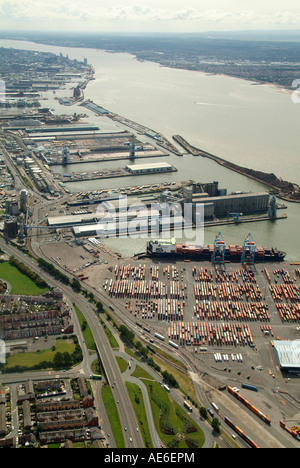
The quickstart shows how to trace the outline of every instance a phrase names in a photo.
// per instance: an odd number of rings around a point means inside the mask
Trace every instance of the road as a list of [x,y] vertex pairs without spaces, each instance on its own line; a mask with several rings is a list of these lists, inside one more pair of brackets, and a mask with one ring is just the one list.
[[[46,273],[39,268],[35,262],[30,259],[20,251],[10,245],[7,245],[1,238],[0,243],[0,248],[9,255],[13,255],[48,282],[51,287],[60,287],[68,301],[76,304],[78,308],[82,311],[93,333],[96,346],[107,374],[107,379],[111,386],[114,385],[114,397],[117,405],[122,427],[126,447],[143,448],[144,446],[142,438],[140,434],[136,429],[138,426],[135,414],[124,382],[114,355],[97,317],[89,302],[83,296],[79,296],[70,288],[56,281]],[[85,362],[85,371],[82,364],[75,369],[76,374],[81,371],[89,376],[89,366]],[[16,376],[5,377],[1,375],[0,382],[4,381],[8,383],[13,381],[16,382]],[[65,374],[65,377],[69,377],[74,374],[74,370]],[[34,373],[34,379],[39,378],[39,374]],[[24,381],[24,376],[19,375],[20,381]],[[45,376],[45,373],[41,373],[40,376]],[[116,382],[115,386],[112,382]]]

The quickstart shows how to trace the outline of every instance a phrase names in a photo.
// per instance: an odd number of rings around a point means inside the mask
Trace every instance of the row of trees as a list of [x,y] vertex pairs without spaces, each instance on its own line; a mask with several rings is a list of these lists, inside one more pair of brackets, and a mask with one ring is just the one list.
[[[143,346],[141,342],[134,340],[135,336],[134,332],[130,331],[126,326],[122,325],[118,328],[122,338],[124,339],[136,349],[141,355],[145,360],[149,366],[153,367],[157,372],[161,372],[161,368],[157,365],[151,356],[149,356],[149,350]],[[169,383],[176,388],[179,388],[179,385],[176,379],[172,374],[167,371],[162,372],[162,377]]]
[[38,274],[34,272],[28,267],[15,258],[15,257],[11,256],[9,260],[9,263],[13,266],[17,268],[22,274],[24,274],[34,282],[38,287],[43,288],[49,288],[49,286],[46,281],[41,278]]
[[59,281],[68,286],[71,286],[74,291],[76,292],[80,292],[82,288],[81,289],[81,285],[80,281],[74,278],[71,282],[69,278],[69,277],[56,268],[54,265],[41,258],[38,259],[38,264],[42,269],[48,273],[54,278]]
[[[75,349],[73,353],[65,352],[56,352],[53,357],[53,360],[49,361],[44,360],[32,366],[22,366],[18,365],[13,367],[6,368],[4,364],[1,367],[3,373],[20,373],[24,372],[50,369],[52,368],[56,370],[63,369],[68,369],[82,361],[83,357],[82,351],[77,338],[74,334],[72,338],[75,345]],[[55,352],[55,347],[51,350]]]
[[53,277],[61,282],[66,285],[69,285],[69,279],[66,275],[56,268],[53,265],[42,258],[38,258],[38,264],[42,269],[48,273]]

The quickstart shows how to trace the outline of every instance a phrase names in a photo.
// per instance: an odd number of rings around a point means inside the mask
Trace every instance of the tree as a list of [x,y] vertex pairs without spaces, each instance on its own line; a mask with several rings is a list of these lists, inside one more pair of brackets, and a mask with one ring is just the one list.
[[54,357],[53,362],[53,364],[54,368],[58,369],[64,367],[64,363],[63,354],[61,352],[57,352]]
[[68,352],[64,352],[63,355],[64,367],[68,368],[72,367],[73,361],[71,354]]
[[212,428],[213,428],[215,432],[219,434],[220,432],[220,428],[221,424],[218,418],[214,418],[212,421]]
[[71,284],[72,289],[76,292],[80,292],[81,290],[81,284],[78,280],[74,279]]
[[134,339],[135,335],[134,333],[129,330],[126,326],[122,325],[121,325],[119,329],[121,336],[131,344],[133,344]]

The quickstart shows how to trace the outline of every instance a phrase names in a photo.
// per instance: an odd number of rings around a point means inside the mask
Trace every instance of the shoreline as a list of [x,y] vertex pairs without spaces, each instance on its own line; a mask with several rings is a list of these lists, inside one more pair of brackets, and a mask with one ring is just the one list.
[[[139,57],[137,53],[132,52],[128,51],[119,51],[111,49],[98,47],[90,47],[87,45],[79,45],[69,44],[65,45],[59,44],[55,44],[51,41],[40,41],[32,39],[27,39],[19,38],[14,40],[24,42],[30,42],[41,45],[46,45],[56,47],[69,47],[74,49],[78,48],[82,49],[99,50],[107,53],[114,54],[126,54],[131,55],[136,61],[154,63],[161,67],[168,68],[172,70],[180,70],[191,71],[201,73],[205,75],[209,74],[217,76],[224,76],[241,80],[251,83],[254,85],[265,85],[277,88],[279,90],[284,90],[292,93],[294,88],[289,88],[286,86],[275,82],[269,81],[263,81],[253,78],[249,78],[242,77],[238,75],[232,74],[227,74],[223,72],[211,72],[203,70],[191,69],[187,67],[177,67],[163,64],[159,61],[154,59],[144,59]],[[11,40],[13,39],[7,38],[2,38],[5,40]]]
[[212,160],[218,164],[228,169],[250,178],[265,185],[275,191],[274,195],[286,201],[294,203],[300,203],[300,199],[290,197],[288,192],[284,192],[282,188],[269,182],[265,178],[269,176],[274,176],[275,180],[280,184],[288,184],[294,187],[298,187],[298,193],[300,193],[300,187],[296,184],[290,183],[277,178],[274,174],[269,174],[259,171],[239,166],[224,159],[200,149],[197,148],[188,143],[184,138],[179,135],[174,135],[173,139],[189,153],[196,157],[199,156],[207,158]]

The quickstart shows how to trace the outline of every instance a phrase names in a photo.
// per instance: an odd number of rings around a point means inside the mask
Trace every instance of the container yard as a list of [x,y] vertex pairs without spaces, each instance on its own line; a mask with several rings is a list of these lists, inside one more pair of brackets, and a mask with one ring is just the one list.
[[169,337],[173,340],[177,340],[180,345],[193,346],[201,346],[205,345],[214,346],[229,346],[233,347],[242,346],[253,346],[253,338],[249,327],[247,324],[235,323],[226,323],[219,324],[203,322],[176,322],[168,328]]
[[[241,354],[236,348],[256,349],[257,341],[265,337],[271,341],[276,332],[270,322],[281,323],[281,310],[276,302],[272,303],[272,295],[267,295],[267,290],[273,280],[272,275],[266,268],[258,272],[255,266],[242,266],[238,268],[231,266],[214,267],[210,264],[197,264],[182,262],[176,264],[152,262],[146,259],[143,263],[135,262],[121,265],[117,264],[111,268],[111,277],[104,283],[104,289],[110,298],[120,303],[125,303],[125,309],[136,318],[148,323],[151,327],[160,328],[159,335],[175,345],[176,349],[186,347],[201,353],[200,348],[211,354],[215,362],[243,363],[245,352]],[[299,286],[287,284],[279,285],[291,294],[292,303],[299,311]],[[215,347],[223,347],[232,350],[226,355],[213,352]],[[279,277],[287,281],[288,273],[284,273]],[[294,320],[300,320],[297,315]],[[295,295],[291,292],[294,287]]]

